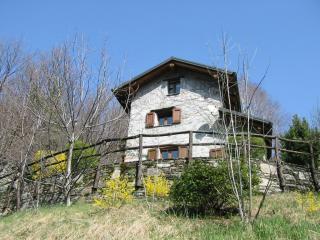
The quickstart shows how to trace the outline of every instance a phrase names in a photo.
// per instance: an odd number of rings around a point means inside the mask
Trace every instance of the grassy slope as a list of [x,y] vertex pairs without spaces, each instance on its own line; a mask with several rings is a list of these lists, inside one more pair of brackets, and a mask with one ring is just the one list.
[[311,215],[306,215],[302,209],[298,207],[295,201],[295,195],[291,193],[275,195],[269,197],[261,214],[261,219],[254,224],[253,227],[246,227],[241,224],[237,216],[226,217],[196,218],[191,219],[174,215],[168,215],[163,211],[166,207],[165,203],[158,203],[148,204],[144,201],[136,202],[118,209],[107,211],[98,209],[86,203],[78,203],[69,208],[62,206],[57,206],[25,211],[8,216],[0,219],[0,239],[274,239],[320,239],[320,227],[316,225],[320,223],[320,213],[315,213]]

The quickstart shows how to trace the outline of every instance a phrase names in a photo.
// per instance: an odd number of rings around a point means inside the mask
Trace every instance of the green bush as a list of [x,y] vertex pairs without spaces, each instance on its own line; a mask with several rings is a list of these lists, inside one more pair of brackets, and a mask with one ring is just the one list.
[[[251,145],[255,145],[263,147],[265,147],[266,148],[251,147],[250,153],[250,157],[253,159],[256,159],[261,160],[265,157],[267,156],[267,151],[266,144],[265,140],[261,137],[250,137],[250,143]],[[241,136],[237,136],[236,138],[238,146],[242,146],[244,140]],[[240,154],[243,159],[244,156],[244,149],[240,147]],[[229,143],[234,144],[235,142],[233,137],[229,137]],[[234,146],[232,145],[231,146],[234,150]]]
[[[236,201],[229,176],[227,163],[224,161],[220,162],[217,166],[200,161],[196,161],[191,164],[185,169],[180,178],[175,179],[170,191],[170,197],[175,207],[179,209],[187,209],[199,213],[206,213],[215,212],[236,207]],[[248,170],[245,164],[242,164],[242,176],[244,188],[244,194],[248,196],[249,183]],[[253,171],[252,185],[254,186],[258,185],[259,181],[256,171]],[[239,176],[235,176],[236,179],[239,179]]]
[[[84,141],[79,140],[77,141],[76,141],[74,145],[74,149],[72,159],[72,170],[77,172],[86,169],[92,168],[97,166],[99,162],[99,157],[95,156],[97,155],[96,149],[92,147],[93,148],[88,148],[83,150],[80,148],[83,148],[89,146],[89,144],[82,142]],[[68,143],[67,148],[71,147]]]

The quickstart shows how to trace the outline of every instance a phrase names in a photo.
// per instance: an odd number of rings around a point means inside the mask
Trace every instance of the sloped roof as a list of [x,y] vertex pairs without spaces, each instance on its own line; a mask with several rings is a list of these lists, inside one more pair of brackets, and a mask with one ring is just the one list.
[[[202,73],[207,74],[212,77],[213,73],[221,72],[219,73],[225,73],[225,69],[218,68],[203,64],[174,57],[171,57],[149,69],[145,71],[131,79],[123,83],[116,88],[112,90],[112,91],[122,106],[127,110],[129,104],[130,107],[130,100],[128,101],[129,96],[128,95],[128,89],[134,88],[134,86],[140,86],[160,75],[166,72],[175,67],[188,69],[194,71]],[[235,97],[235,108],[237,111],[241,111],[241,105],[238,87],[237,84],[233,84],[234,93]],[[233,83],[236,83],[237,79],[236,73],[231,71],[227,71],[228,75],[232,76]]]

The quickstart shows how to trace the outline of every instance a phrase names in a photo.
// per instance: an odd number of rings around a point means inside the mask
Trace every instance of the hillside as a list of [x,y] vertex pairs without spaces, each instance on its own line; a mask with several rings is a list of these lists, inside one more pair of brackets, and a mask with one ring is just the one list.
[[221,217],[189,218],[166,213],[166,203],[162,202],[152,203],[144,201],[137,201],[121,208],[108,211],[99,209],[87,203],[80,202],[69,208],[63,206],[43,207],[38,210],[23,211],[0,219],[0,239],[11,239],[320,239],[320,230],[317,224],[320,222],[320,212],[307,214],[296,204],[296,195],[292,193],[271,195],[267,200],[260,219],[254,224],[253,228],[242,226],[237,216]]

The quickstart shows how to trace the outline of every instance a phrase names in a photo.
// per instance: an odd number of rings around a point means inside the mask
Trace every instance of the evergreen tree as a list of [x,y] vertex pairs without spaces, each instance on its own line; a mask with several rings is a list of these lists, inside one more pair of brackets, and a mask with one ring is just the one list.
[[[289,129],[285,134],[284,137],[289,139],[293,139],[308,140],[311,138],[311,130],[308,123],[306,119],[304,118],[300,119],[298,115],[294,115],[292,121],[291,125]],[[296,164],[303,165],[307,164],[309,160],[309,156],[300,154],[291,153],[287,153],[283,152],[282,155],[282,159],[287,162]],[[282,143],[283,148],[285,149],[303,152],[310,152],[310,150],[308,144],[304,143],[300,143],[283,141]]]

